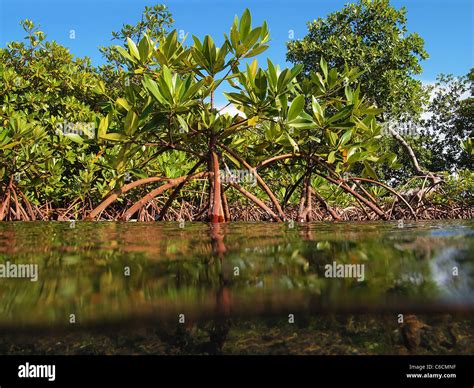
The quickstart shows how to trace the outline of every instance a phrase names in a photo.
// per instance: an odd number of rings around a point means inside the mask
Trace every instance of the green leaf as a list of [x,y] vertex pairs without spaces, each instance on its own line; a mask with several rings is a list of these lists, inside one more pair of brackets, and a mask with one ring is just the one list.
[[119,46],[115,46],[115,48],[122,56],[123,57],[131,62],[135,62],[135,59],[130,55],[128,51],[126,51],[123,47]]
[[99,124],[98,131],[98,136],[99,138],[106,134],[111,120],[111,113],[108,114],[108,115],[101,119]]
[[268,72],[270,84],[274,87],[276,86],[278,78],[277,79],[277,75],[275,67],[269,58],[268,60],[267,58],[267,63],[268,67],[267,74]]
[[334,115],[327,120],[327,121],[329,124],[333,123],[337,121],[343,120],[347,118],[351,115],[353,107],[353,105],[349,105],[347,106],[346,106]]
[[340,145],[338,146],[342,147],[350,140],[352,135],[352,131],[350,130],[348,130],[341,136]]
[[128,36],[127,38],[127,42],[129,49],[131,55],[137,59],[140,60],[140,55],[136,45]]
[[335,160],[335,151],[333,151],[329,153],[328,158],[328,160],[327,158],[329,164],[333,164]]
[[230,34],[231,44],[234,49],[235,49],[238,47],[240,38],[240,35],[236,27],[234,25],[231,29]]
[[359,147],[357,146],[352,146],[354,147],[350,147],[347,153],[347,156],[346,156],[348,160],[357,152]]
[[326,133],[329,140],[330,145],[333,147],[335,147],[336,146],[338,137],[337,134],[329,130],[327,130]]
[[76,143],[81,144],[83,144],[84,140],[83,139],[80,135],[76,134],[68,133],[66,134],[64,134],[64,136],[70,139]]
[[295,152],[298,152],[299,150],[298,144],[296,142],[287,132],[286,134],[287,138],[293,148]]
[[244,57],[249,58],[250,58],[258,55],[267,50],[269,46],[267,45],[260,45],[258,46],[252,50]]
[[95,92],[99,94],[104,94],[106,93],[105,84],[101,79],[97,84],[94,89],[94,93]]
[[127,111],[128,111],[132,108],[131,107],[127,100],[123,98],[119,98],[116,100],[116,104],[121,106],[122,107]]
[[256,28],[251,30],[247,37],[243,40],[245,41],[243,42],[246,47],[250,48],[256,44],[261,34],[261,28],[259,27]]
[[364,161],[364,170],[366,175],[376,180],[378,180],[378,177],[375,171],[374,170],[367,161]]
[[125,133],[130,136],[133,135],[136,130],[138,126],[138,116],[133,110],[129,110],[125,120]]
[[160,92],[158,87],[155,81],[151,80],[148,76],[145,76],[142,82],[142,83],[148,91],[152,93],[152,94],[159,102],[163,103],[164,99]]
[[224,91],[224,95],[226,96],[229,101],[239,104],[245,104],[250,105],[252,104],[252,100],[251,100],[246,96],[242,94],[234,93],[225,93]]
[[244,12],[240,20],[239,29],[240,36],[243,41],[246,39],[249,33],[251,25],[251,15],[249,9],[247,8]]
[[350,164],[353,163],[366,159],[369,153],[366,151],[362,152],[357,152],[348,157],[347,162],[348,163]]
[[99,136],[103,139],[115,141],[119,141],[127,139],[126,138],[123,134],[115,133],[109,133],[101,136]]
[[183,131],[188,132],[189,130],[189,128],[187,122],[179,115],[176,116],[180,126]]
[[338,77],[338,73],[336,68],[332,68],[329,72],[328,77],[328,83],[330,88],[334,86],[336,84]]
[[8,144],[1,147],[1,149],[5,150],[8,149],[12,148],[21,143],[19,142],[21,141],[15,141],[11,143],[8,143]]
[[290,107],[288,111],[287,120],[291,121],[297,118],[302,111],[305,103],[305,99],[303,95],[298,95],[292,102]]
[[315,116],[320,124],[322,124],[324,121],[324,112],[317,100],[313,95],[312,98],[312,109]]
[[228,159],[232,161],[233,164],[240,168],[240,162],[234,157],[230,154],[226,152],[223,152],[224,156],[228,158]]
[[374,115],[374,116],[384,112],[384,109],[378,108],[363,108],[359,109],[359,111],[360,114]]
[[165,83],[169,92],[170,92],[170,94],[173,89],[173,77],[170,70],[167,66],[163,66],[162,71],[162,78],[160,79],[164,80]]
[[352,90],[349,85],[346,85],[345,90],[345,95],[347,100],[352,103],[353,101],[353,95]]
[[302,111],[299,116],[295,119],[289,122],[288,123],[289,126],[293,128],[300,129],[312,129],[316,126],[311,116],[306,113],[306,112]]
[[325,78],[327,81],[328,75],[328,68],[327,63],[323,57],[321,57],[320,61],[320,65],[321,69],[323,72]]
[[140,41],[138,46],[139,56],[142,62],[145,62],[149,57],[151,53],[151,43],[147,35],[145,34],[143,38]]
[[[195,95],[199,92],[200,88],[204,85],[205,81],[204,80],[200,80],[200,81],[196,83],[191,85],[188,89],[184,90],[184,91],[181,97],[182,101],[186,101],[195,97]],[[191,75],[189,78],[189,84],[191,84]],[[186,84],[188,85],[188,81]]]

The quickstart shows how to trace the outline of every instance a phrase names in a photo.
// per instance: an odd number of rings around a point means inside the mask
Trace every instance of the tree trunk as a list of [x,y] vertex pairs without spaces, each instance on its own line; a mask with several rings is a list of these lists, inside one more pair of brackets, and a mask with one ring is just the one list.
[[192,175],[197,169],[203,161],[201,158],[192,168],[188,173],[188,178],[180,183],[167,200],[165,204],[161,210],[158,216],[155,220],[163,220],[169,208],[177,197],[181,190],[191,177]]
[[305,178],[303,187],[301,195],[300,206],[298,216],[298,222],[309,222],[312,220],[311,213],[312,209],[311,190],[311,171],[308,171]]
[[221,189],[221,196],[223,207],[225,219],[226,222],[230,221],[231,219],[230,211],[226,195],[224,189]]
[[417,158],[411,146],[397,131],[392,128],[388,128],[390,133],[401,145],[407,153],[411,161],[414,171],[419,175],[427,176],[434,184],[439,182],[442,179],[429,171],[424,171],[420,166]]
[[330,214],[334,220],[339,221],[341,221],[341,218],[336,212],[326,201],[316,190],[312,189],[312,192],[320,203],[321,203]]
[[247,198],[251,201],[253,202],[263,210],[269,214],[276,222],[280,222],[282,221],[278,215],[264,203],[254,195],[250,193],[236,183],[230,181],[229,185],[234,188],[236,189]]
[[156,182],[169,181],[171,178],[161,177],[148,177],[150,178],[145,178],[132,182],[110,192],[100,204],[89,213],[90,214],[83,219],[89,221],[94,219],[96,217],[123,194],[132,189],[139,186],[150,183]]
[[210,174],[207,172],[199,172],[201,173],[196,173],[189,177],[187,176],[182,176],[178,178],[169,179],[168,183],[165,184],[157,188],[150,192],[138,201],[132,206],[122,215],[121,220],[127,221],[139,210],[150,201],[157,196],[161,194],[165,191],[178,185],[182,182],[191,179],[196,179],[204,177]]
[[265,182],[260,176],[257,172],[257,169],[252,167],[249,163],[242,158],[236,153],[221,143],[219,146],[233,156],[249,170],[249,172],[254,173],[258,183],[266,193],[270,199],[281,219],[284,221],[286,217],[279,202],[274,194]]
[[213,149],[210,153],[210,164],[211,170],[213,173],[211,178],[210,176],[210,181],[212,181],[211,188],[210,202],[209,211],[209,221],[212,223],[217,223],[224,222],[225,218],[223,208],[221,193],[222,188],[221,186],[220,177],[219,162],[217,153]]

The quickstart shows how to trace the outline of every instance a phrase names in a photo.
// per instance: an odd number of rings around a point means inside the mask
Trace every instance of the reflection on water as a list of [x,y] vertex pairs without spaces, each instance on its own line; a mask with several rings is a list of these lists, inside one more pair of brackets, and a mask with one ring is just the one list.
[[[25,279],[0,278],[0,326],[14,327],[29,326],[67,326],[71,314],[75,314],[78,323],[92,325],[97,323],[145,320],[175,321],[179,313],[194,318],[216,317],[247,317],[282,312],[351,312],[408,311],[415,312],[474,311],[474,221],[422,222],[406,224],[400,229],[397,223],[385,222],[361,223],[316,223],[301,225],[258,223],[238,223],[212,226],[200,223],[186,223],[182,229],[178,223],[76,223],[72,229],[69,223],[50,222],[26,223],[0,223],[0,264],[38,264],[38,279],[35,283]],[[326,277],[327,265],[364,265],[364,282],[352,277]]]

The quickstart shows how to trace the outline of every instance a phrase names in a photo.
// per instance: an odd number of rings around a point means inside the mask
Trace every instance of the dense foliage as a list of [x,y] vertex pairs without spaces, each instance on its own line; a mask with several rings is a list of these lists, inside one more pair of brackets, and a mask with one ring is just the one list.
[[[291,62],[303,64],[305,72],[320,71],[319,58],[324,56],[328,62],[339,70],[348,65],[355,65],[366,71],[360,77],[361,90],[369,100],[384,109],[382,117],[387,124],[386,134],[393,134],[395,138],[387,137],[383,138],[383,148],[399,155],[398,162],[402,168],[397,170],[381,169],[382,174],[388,178],[406,179],[415,174],[424,174],[428,171],[436,172],[458,168],[470,168],[471,148],[467,149],[472,138],[472,114],[468,113],[472,108],[472,103],[461,101],[469,86],[466,79],[452,76],[441,76],[434,90],[412,76],[422,73],[421,61],[428,58],[423,39],[417,34],[408,32],[405,8],[397,9],[390,5],[389,0],[361,0],[356,3],[345,5],[343,9],[308,23],[308,34],[302,39],[289,42],[287,57]],[[423,120],[421,114],[426,111],[431,113],[429,120]],[[435,98],[429,99],[430,92],[436,94]]]
[[397,9],[391,6],[389,0],[363,0],[345,5],[343,9],[327,16],[308,23],[308,33],[303,39],[289,42],[287,57],[292,63],[303,63],[305,71],[320,71],[319,58],[324,56],[329,63],[339,69],[347,65],[357,66],[366,71],[360,78],[363,92],[378,106],[384,108],[386,115],[398,117],[421,113],[423,101],[426,97],[421,81],[414,79],[413,76],[422,72],[420,61],[428,58],[423,39],[417,33],[408,33],[405,8]]
[[423,164],[432,171],[450,171],[461,168],[472,169],[472,159],[474,150],[472,141],[474,137],[474,98],[472,94],[474,89],[473,68],[468,76],[457,78],[451,75],[440,75],[434,87],[433,96],[428,107],[429,117],[424,121],[420,137],[416,140],[417,150],[424,150],[429,153],[428,157],[424,157]]
[[[404,22],[404,11],[383,10],[384,2],[362,3],[356,7],[368,7],[363,22],[374,27],[373,35],[388,47],[399,45],[397,51],[402,57],[396,58],[389,78],[381,76],[377,58],[392,55],[390,50],[367,57],[337,59],[339,54],[327,51],[324,57],[316,52],[311,63],[282,70],[268,59],[262,68],[256,58],[268,48],[269,34],[267,25],[253,26],[249,10],[235,19],[221,46],[216,46],[212,37],[192,37],[192,43],[180,40],[176,30],[170,30],[173,21],[165,6],[146,7],[143,19],[135,26],[127,25],[113,35],[121,45],[102,48],[107,64],[98,69],[92,67],[89,59],[76,58],[65,48],[51,41],[28,20],[22,23],[28,35],[25,42],[12,42],[0,51],[1,126],[0,139],[1,219],[74,218],[145,218],[146,209],[153,208],[153,218],[166,219],[167,212],[181,199],[181,208],[175,218],[183,218],[183,203],[192,204],[188,219],[206,219],[216,223],[240,217],[230,212],[232,204],[251,203],[276,221],[289,219],[289,209],[300,206],[291,217],[303,221],[313,220],[314,200],[335,220],[344,218],[332,206],[356,204],[369,217],[389,218],[393,216],[393,198],[415,218],[417,213],[406,199],[382,181],[377,172],[397,167],[397,155],[383,147],[383,115],[418,111],[419,84],[409,76],[421,70],[414,54],[425,57],[420,38],[414,34],[402,39],[397,25]],[[460,92],[466,90],[459,86],[446,98],[442,88],[431,104],[432,111],[437,113],[425,127],[448,126],[459,134],[445,152],[453,153],[454,142],[462,141],[465,152],[472,152],[469,134],[471,101],[460,102]],[[228,103],[240,113],[232,115],[214,104],[215,92],[224,84]],[[427,132],[423,138],[436,153],[440,150],[442,137],[432,136]],[[401,101],[396,92],[401,89],[413,91],[402,108],[392,101]],[[458,112],[453,122],[442,105]],[[380,17],[390,25],[371,23]],[[344,9],[348,18],[355,10],[351,7]],[[450,163],[437,166],[444,170],[453,167]],[[335,15],[334,25],[343,25]],[[389,212],[381,201],[392,207]],[[464,165],[470,156],[462,156]]]

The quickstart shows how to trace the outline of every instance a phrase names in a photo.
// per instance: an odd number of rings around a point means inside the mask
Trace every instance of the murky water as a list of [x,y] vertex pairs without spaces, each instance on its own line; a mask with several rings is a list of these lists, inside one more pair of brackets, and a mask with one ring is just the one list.
[[[77,325],[88,326],[129,322],[177,322],[181,313],[189,320],[221,317],[248,318],[270,315],[371,312],[450,313],[474,311],[474,221],[406,222],[402,225],[396,222],[287,224],[245,223],[211,226],[201,223],[187,223],[182,227],[177,223],[44,223],[0,223],[0,326],[9,329],[44,327],[68,327],[73,313]],[[37,264],[37,279],[12,277],[19,264]]]

